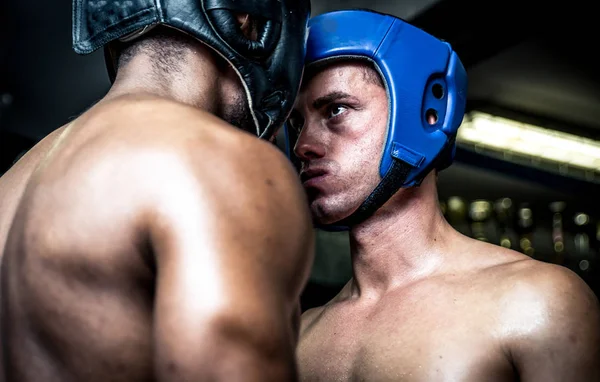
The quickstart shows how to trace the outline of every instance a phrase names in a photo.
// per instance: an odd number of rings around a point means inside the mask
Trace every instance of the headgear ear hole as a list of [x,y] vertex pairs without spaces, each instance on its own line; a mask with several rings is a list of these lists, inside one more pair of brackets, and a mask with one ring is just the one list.
[[433,96],[437,99],[439,99],[443,98],[444,94],[444,89],[442,85],[438,83],[435,83],[432,87],[432,92]]
[[438,114],[436,110],[431,108],[427,110],[425,115],[427,123],[430,125],[435,125],[438,121]]
[[253,22],[256,28],[256,40],[247,38],[239,28],[235,13],[227,9],[214,9],[207,14],[213,26],[219,35],[234,49],[239,53],[245,55],[260,59],[269,55],[277,45],[281,31],[281,23],[271,20],[260,18],[255,19]]

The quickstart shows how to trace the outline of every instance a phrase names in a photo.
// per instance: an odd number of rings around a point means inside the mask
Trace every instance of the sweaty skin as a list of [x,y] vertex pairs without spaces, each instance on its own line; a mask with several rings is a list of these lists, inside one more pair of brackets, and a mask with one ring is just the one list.
[[0,243],[4,244],[2,271],[2,333],[7,381],[76,381],[278,381],[295,379],[294,348],[297,336],[298,295],[307,279],[312,259],[312,227],[302,189],[288,160],[272,145],[243,132],[198,109],[157,97],[127,95],[101,102],[66,127],[61,128],[39,143],[0,179],[2,210],[0,217]]
[[598,305],[595,297],[576,275],[565,269],[531,260],[483,243],[473,243],[466,238],[455,237],[449,242],[449,246],[463,245],[462,249],[456,252],[462,265],[448,264],[431,276],[410,280],[379,295],[362,295],[355,291],[351,280],[329,304],[304,313],[298,355],[302,381],[487,381],[560,382],[565,381],[588,382],[600,380],[599,365]]
[[[600,382],[600,313],[597,297],[578,276],[566,268],[540,262],[519,253],[463,236],[447,223],[439,208],[435,172],[431,172],[419,187],[401,190],[370,218],[350,230],[353,277],[338,295],[326,305],[305,312],[302,319],[298,358],[301,381],[348,381],[575,382]],[[301,131],[295,150],[302,163],[301,178],[307,191],[313,217],[319,223],[331,223],[347,216],[362,202],[379,181],[378,165],[380,161],[387,123],[387,96],[383,86],[373,79],[374,70],[361,63],[342,62],[330,65],[306,77],[289,125]]]

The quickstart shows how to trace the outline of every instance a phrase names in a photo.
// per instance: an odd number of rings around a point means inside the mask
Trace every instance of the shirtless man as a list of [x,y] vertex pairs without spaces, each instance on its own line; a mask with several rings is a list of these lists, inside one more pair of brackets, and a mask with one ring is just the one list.
[[438,205],[435,173],[450,163],[455,134],[465,111],[466,73],[450,46],[394,17],[363,11],[344,11],[321,15],[311,20],[304,82],[288,127],[300,135],[294,150],[302,165],[301,175],[315,221],[329,228],[349,226],[354,277],[330,303],[303,313],[298,358],[302,381],[482,381],[591,382],[600,380],[600,316],[595,296],[579,277],[565,268],[532,260],[522,254],[462,236],[445,221]]
[[2,334],[7,381],[284,381],[296,379],[295,352],[300,294],[312,264],[312,224],[302,188],[289,161],[269,140],[290,113],[301,80],[310,2],[293,0],[253,1],[155,1],[99,2],[78,0],[74,2],[74,49],[79,53],[89,53],[107,44],[109,70],[117,68],[113,86],[104,98],[80,117],[45,138],[0,179],[0,244],[3,249],[2,284]]

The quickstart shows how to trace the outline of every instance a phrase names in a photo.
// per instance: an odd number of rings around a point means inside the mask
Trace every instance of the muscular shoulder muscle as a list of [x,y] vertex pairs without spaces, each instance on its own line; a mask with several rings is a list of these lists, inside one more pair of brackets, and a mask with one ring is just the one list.
[[[164,159],[158,159],[156,174],[160,189],[149,207],[151,240],[156,253],[158,279],[155,310],[156,359],[160,380],[180,379],[191,380],[215,377],[219,380],[289,380],[293,371],[293,335],[292,322],[299,295],[308,275],[312,258],[312,230],[305,200],[297,179],[286,159],[270,145],[250,137],[233,135],[187,146],[183,154],[166,154]],[[231,374],[218,374],[229,368]],[[235,374],[243,370],[243,375]]]
[[47,155],[52,146],[63,132],[66,127],[61,127],[51,133],[29,151],[0,178],[0,255],[1,255],[16,208],[32,173],[43,157]]
[[600,381],[600,313],[598,301],[586,284],[576,275],[566,268],[527,260],[532,265],[525,265],[513,275],[512,290],[506,303],[508,318],[505,329],[510,335],[508,349],[515,364],[521,380],[525,382],[543,382],[564,381],[583,382]]
[[[33,171],[40,161],[48,152],[65,128],[61,127],[50,134],[28,152],[0,178],[0,266],[4,255],[4,248],[15,213],[22,195]],[[4,381],[3,350],[0,345],[0,382]]]

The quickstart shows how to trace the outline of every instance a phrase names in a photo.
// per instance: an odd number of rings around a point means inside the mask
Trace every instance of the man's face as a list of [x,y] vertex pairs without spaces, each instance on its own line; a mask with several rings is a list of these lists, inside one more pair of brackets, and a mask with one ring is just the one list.
[[329,224],[349,216],[366,198],[380,181],[379,168],[388,122],[388,101],[386,92],[374,70],[365,63],[357,62],[340,62],[329,66],[311,76],[307,76],[288,123],[290,127],[301,132],[294,151],[302,163],[301,179],[307,192],[313,217],[318,224]]

